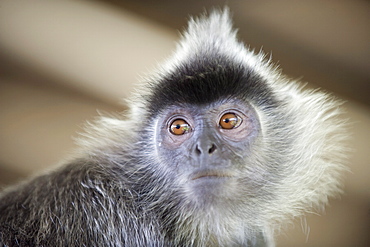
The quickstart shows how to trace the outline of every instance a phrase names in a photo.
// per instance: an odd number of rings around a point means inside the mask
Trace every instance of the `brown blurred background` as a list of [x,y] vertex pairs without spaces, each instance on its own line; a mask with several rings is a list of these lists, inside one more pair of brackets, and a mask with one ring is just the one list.
[[370,1],[350,0],[327,1],[311,0],[302,1],[284,0],[230,0],[226,1],[210,0],[166,0],[50,1],[8,1],[0,0],[0,186],[12,184],[25,177],[61,162],[75,147],[73,139],[81,132],[84,123],[98,115],[97,111],[118,112],[125,108],[120,102],[131,93],[134,84],[140,82],[140,76],[148,72],[173,51],[177,40],[190,15],[197,15],[213,6],[222,7],[227,3],[234,15],[235,27],[239,28],[239,37],[253,48],[273,54],[273,59],[289,76],[309,82],[308,87],[319,87],[336,95],[346,101],[347,117],[351,119],[353,136],[351,143],[354,151],[349,163],[352,172],[347,175],[345,194],[331,202],[325,213],[318,215],[309,215],[306,220],[297,220],[295,226],[291,225],[279,236],[277,246],[370,246],[370,59]]

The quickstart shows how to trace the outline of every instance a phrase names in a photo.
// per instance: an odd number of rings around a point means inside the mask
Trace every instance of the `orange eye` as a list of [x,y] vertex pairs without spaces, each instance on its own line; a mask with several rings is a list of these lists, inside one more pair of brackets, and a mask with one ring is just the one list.
[[221,118],[219,124],[221,128],[226,129],[232,129],[236,128],[241,124],[242,120],[239,116],[233,113],[225,113]]
[[170,130],[172,134],[177,135],[182,135],[189,132],[191,128],[190,129],[190,125],[184,120],[180,119],[176,119],[171,123]]

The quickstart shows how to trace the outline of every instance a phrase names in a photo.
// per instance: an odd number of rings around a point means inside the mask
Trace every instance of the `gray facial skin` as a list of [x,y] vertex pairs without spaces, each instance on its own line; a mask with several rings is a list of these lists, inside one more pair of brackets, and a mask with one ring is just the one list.
[[190,21],[189,26],[172,57],[147,78],[146,82],[128,102],[129,110],[124,116],[102,117],[86,129],[86,134],[79,141],[80,148],[75,157],[56,169],[4,190],[0,195],[0,246],[274,246],[274,235],[292,219],[324,207],[330,197],[341,191],[341,173],[345,170],[347,133],[338,102],[327,94],[314,90],[304,90],[300,84],[283,76],[262,53],[256,54],[238,41],[230,20],[228,10],[224,10]]
[[[174,171],[174,175],[179,181],[179,186],[195,204],[205,204],[199,206],[205,209],[220,204],[234,203],[239,200],[233,196],[239,186],[246,187],[249,180],[254,180],[254,185],[258,184],[256,173],[252,170],[251,179],[246,179],[245,175],[248,169],[253,170],[253,164],[246,168],[245,162],[251,154],[254,144],[258,139],[260,128],[256,114],[251,106],[239,101],[226,101],[204,106],[185,105],[181,106],[173,106],[163,112],[157,122],[156,151],[161,163],[165,164]],[[172,133],[170,124],[179,120],[187,124],[180,134]],[[226,128],[221,127],[222,117],[229,115],[237,117],[236,123],[223,123]]]

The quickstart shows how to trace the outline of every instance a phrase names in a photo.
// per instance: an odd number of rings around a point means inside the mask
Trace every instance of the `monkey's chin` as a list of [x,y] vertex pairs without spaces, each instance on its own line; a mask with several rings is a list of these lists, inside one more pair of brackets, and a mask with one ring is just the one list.
[[235,181],[233,177],[225,176],[219,176],[212,175],[208,176],[202,176],[195,179],[188,181],[191,188],[193,196],[195,193],[197,202],[201,202],[203,204],[217,204],[217,202],[221,202],[225,200],[229,196]]

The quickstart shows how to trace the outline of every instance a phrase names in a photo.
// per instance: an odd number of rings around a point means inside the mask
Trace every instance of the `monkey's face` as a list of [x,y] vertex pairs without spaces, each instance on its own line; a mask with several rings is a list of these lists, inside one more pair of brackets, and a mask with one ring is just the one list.
[[190,198],[203,203],[213,203],[230,198],[235,199],[235,194],[240,186],[246,186],[245,179],[246,170],[251,169],[254,165],[251,157],[253,146],[260,132],[260,127],[257,115],[252,106],[240,100],[226,100],[221,102],[205,105],[184,105],[170,106],[161,112],[156,124],[156,136],[155,140],[156,154],[161,164],[165,164],[165,169],[171,171],[183,193]]

